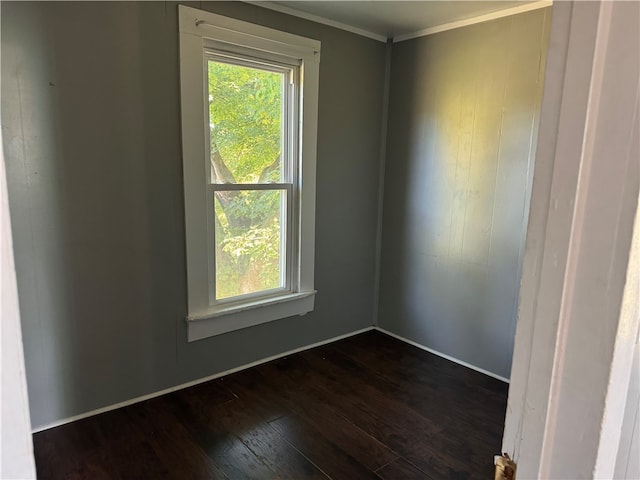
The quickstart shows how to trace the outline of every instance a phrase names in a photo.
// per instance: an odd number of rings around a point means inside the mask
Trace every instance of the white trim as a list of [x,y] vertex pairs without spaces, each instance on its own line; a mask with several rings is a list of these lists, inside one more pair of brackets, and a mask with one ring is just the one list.
[[505,9],[461,20],[430,27],[410,33],[399,35],[393,37],[393,42],[396,43],[420,37],[455,29],[518,14],[552,6],[553,0],[541,0],[539,1]]
[[[636,215],[624,290],[618,329],[615,340],[608,391],[606,395],[599,450],[596,460],[594,479],[616,478],[615,470],[619,461],[615,461],[631,454],[627,451],[620,451],[624,444],[624,432],[633,428],[633,421],[628,418],[628,410],[637,414],[639,406],[636,393],[635,412],[633,405],[633,379],[629,380],[633,374],[635,354],[637,360],[638,342],[638,335],[640,331],[640,268],[632,268],[640,265],[640,209],[637,209]],[[634,145],[636,149],[635,158],[638,158],[638,120],[637,115],[640,109],[636,108],[634,125],[635,137]],[[632,478],[629,471],[627,478]],[[635,104],[638,105],[638,97]]]
[[451,356],[430,348],[381,328],[377,326],[373,328],[380,332],[423,350],[462,366],[509,384],[511,380],[493,373],[463,361]]
[[502,448],[518,465],[518,478],[612,478],[620,441],[631,361],[632,322],[621,314],[628,269],[633,267],[629,254],[638,199],[638,129],[633,117],[638,118],[639,55],[637,42],[627,41],[637,32],[638,2],[558,2],[554,7],[533,186],[510,387]]
[[[591,273],[590,267],[585,265],[583,259],[585,242],[583,236],[588,227],[586,210],[589,206],[589,194],[593,195],[593,187],[589,188],[594,165],[594,147],[598,124],[598,118],[604,73],[607,50],[611,22],[612,4],[608,2],[603,2],[599,11],[596,32],[595,50],[590,75],[590,81],[578,168],[574,171],[577,184],[575,194],[571,196],[572,212],[565,270],[563,274],[563,288],[561,293],[554,352],[542,447],[539,475],[551,478],[553,465],[551,459],[556,448],[556,429],[560,423],[558,419],[563,397],[563,388],[566,384],[565,372],[568,346],[568,336],[576,331],[571,326],[574,315],[576,300],[579,296],[577,279],[586,272]],[[608,278],[603,276],[606,280],[607,290],[611,289]],[[615,467],[615,453],[611,467]]]
[[[587,3],[558,2],[554,7],[551,22],[538,136],[525,251],[523,260],[511,373],[511,380],[501,452],[507,452],[518,464],[519,474],[528,471],[531,478],[537,478],[537,466],[539,462],[550,380],[551,360],[555,347],[555,324],[535,321],[534,317],[551,319],[559,307],[559,295],[562,289],[562,280],[557,274],[555,283],[543,282],[543,270],[563,270],[566,252],[556,247],[552,250],[547,244],[547,231],[550,227],[550,215],[557,217],[554,236],[557,242],[561,226],[567,227],[571,221],[569,210],[571,203],[570,197],[560,203],[558,194],[552,195],[554,171],[561,163],[565,171],[570,163],[574,170],[575,144],[581,138],[580,127],[584,120],[582,113],[575,108],[562,119],[562,104],[583,105],[586,100],[585,83],[589,74],[588,59],[593,52],[584,50],[594,42],[589,28],[571,29],[573,8],[579,5],[586,7]],[[564,179],[556,188],[561,193],[575,189],[573,180]],[[569,37],[572,32],[583,32],[575,41],[573,57],[569,55]],[[567,131],[560,145],[558,133],[561,129]],[[539,297],[544,298],[544,302],[538,302]]]
[[[554,0],[540,0],[535,2],[508,8],[461,20],[438,25],[412,32],[395,36],[392,38],[394,43],[467,26],[547,7],[552,6]],[[384,35],[367,30],[324,17],[306,12],[287,6],[282,5],[269,1],[245,1],[245,3],[268,9],[336,28],[385,43],[388,38]]]
[[335,342],[364,333],[375,330],[423,350],[496,379],[509,383],[508,379],[497,375],[412,341],[376,326],[371,326],[317,342],[258,360],[214,374],[138,397],[63,419],[32,429],[33,434],[79,420],[111,411],[138,403],[170,393],[213,380],[272,361],[291,355]]
[[333,27],[375,40],[386,43],[387,37],[383,35],[340,22],[316,15],[305,12],[294,8],[267,1],[247,1],[243,2],[246,3],[308,20],[321,24]]
[[275,360],[307,350],[318,347],[373,330],[373,326],[352,332],[334,337],[274,355],[246,364],[236,367],[208,376],[149,394],[141,396],[74,416],[70,417],[39,427],[32,429],[32,433],[36,433],[70,423],[79,420],[135,404],[147,400],[203,383],[263,364]]
[[[181,111],[187,271],[188,311],[188,342],[282,318],[308,313],[314,306],[315,191],[319,70],[321,41],[179,5]],[[215,300],[215,272],[211,249],[213,234],[213,190],[245,190],[247,185],[210,185],[209,178],[208,104],[206,89],[206,68],[204,60],[210,48],[241,56],[248,54],[265,60],[274,59],[296,66],[294,102],[295,107],[290,118],[292,135],[290,139],[291,161],[295,163],[295,174],[290,183],[250,186],[251,190],[287,190],[287,266],[288,278],[284,289],[292,293],[277,299],[261,297],[263,301],[258,306],[253,299],[243,298],[251,309],[239,311],[238,305],[223,309]],[[228,314],[223,317],[218,315],[223,311]]]
[[227,304],[220,304],[220,307],[214,312],[204,315],[191,315],[186,318],[188,322],[200,321],[226,315],[254,309],[269,305],[272,305],[305,298],[314,295],[317,291],[299,292],[295,293],[287,292],[282,292],[276,295],[269,297],[265,297],[260,295],[256,295],[252,298],[241,297],[240,301],[234,301]]
[[[26,158],[9,154],[6,163],[4,150],[0,148],[0,284],[1,288],[0,301],[0,387],[2,394],[0,401],[0,417],[2,421],[2,428],[0,434],[0,478],[37,478],[33,452],[33,442],[30,434],[31,424],[22,332],[21,327],[20,308],[14,254],[13,241],[19,237],[12,236],[6,166],[9,162],[26,165]],[[12,126],[7,137],[11,137],[20,131]],[[22,130],[21,141],[23,150],[27,137]],[[7,110],[13,113],[19,111],[13,103]],[[2,131],[0,131],[0,145],[3,139]],[[16,142],[16,150],[20,150],[18,142]],[[18,214],[19,210],[12,213]]]
[[188,326],[188,337],[186,341],[190,342],[268,322],[298,315],[304,315],[313,310],[316,290],[309,292],[300,292],[267,299],[259,298],[252,302],[247,302],[225,307],[202,316],[187,318]]
[[231,18],[183,5],[178,5],[180,34],[193,35],[198,38],[212,39],[216,42],[264,51],[293,58],[319,62],[321,43],[317,40]]

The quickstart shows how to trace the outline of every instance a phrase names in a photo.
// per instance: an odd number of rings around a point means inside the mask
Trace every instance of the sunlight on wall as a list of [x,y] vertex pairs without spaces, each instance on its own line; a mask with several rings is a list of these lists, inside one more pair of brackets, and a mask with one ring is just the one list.
[[408,337],[441,351],[507,377],[509,368],[516,312],[521,258],[525,240],[541,84],[547,12],[541,10],[429,36],[394,45],[389,148],[385,184],[385,221],[394,231],[394,237],[387,233],[387,246],[393,245],[394,256],[387,256],[391,250],[383,246],[383,283],[385,271],[393,278],[394,286],[382,286],[381,317],[385,316],[385,302],[400,335],[403,329],[415,331]]

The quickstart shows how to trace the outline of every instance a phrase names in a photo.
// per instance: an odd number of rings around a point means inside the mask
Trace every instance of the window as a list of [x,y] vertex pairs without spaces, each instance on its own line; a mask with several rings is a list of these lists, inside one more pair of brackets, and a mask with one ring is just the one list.
[[314,308],[313,270],[315,223],[315,180],[317,101],[320,42],[179,5],[183,164],[184,177],[188,296],[188,340],[192,341],[288,316],[305,314]]

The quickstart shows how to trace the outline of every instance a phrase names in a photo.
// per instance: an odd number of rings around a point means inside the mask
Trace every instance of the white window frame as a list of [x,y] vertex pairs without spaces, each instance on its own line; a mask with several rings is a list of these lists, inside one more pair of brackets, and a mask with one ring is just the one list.
[[[187,267],[188,311],[187,321],[189,342],[283,318],[307,313],[314,308],[315,183],[320,42],[303,37],[180,5],[179,10],[181,109]],[[299,87],[296,93],[298,134],[292,192],[289,199],[291,216],[287,224],[294,238],[289,264],[290,268],[288,290],[274,295],[254,297],[248,295],[243,301],[215,302],[210,292],[215,283],[210,261],[213,247],[211,240],[213,193],[209,179],[210,171],[206,50],[212,49],[278,62],[284,58],[299,65]]]

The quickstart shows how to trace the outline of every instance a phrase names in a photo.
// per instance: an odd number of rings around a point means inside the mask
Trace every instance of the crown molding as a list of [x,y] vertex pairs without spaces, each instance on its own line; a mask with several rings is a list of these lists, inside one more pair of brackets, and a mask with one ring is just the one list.
[[291,7],[282,5],[269,1],[247,1],[243,2],[246,3],[276,11],[294,16],[343,30],[381,42],[386,43],[388,38],[384,35],[383,35],[340,22],[316,15],[305,12]]
[[[522,13],[552,6],[554,0],[539,0],[539,1],[495,11],[490,13],[472,17],[457,21],[442,24],[430,27],[413,32],[399,35],[393,37],[393,42],[396,43],[416,38],[476,24]],[[387,36],[347,24],[324,17],[306,12],[270,1],[253,1],[245,0],[245,3],[257,6],[301,18],[350,32],[362,36],[385,43],[387,42]]]
[[480,23],[522,13],[552,6],[554,0],[541,0],[538,1],[485,14],[457,21],[434,26],[406,34],[399,35],[393,37],[393,42],[396,43],[412,39],[437,33]]

